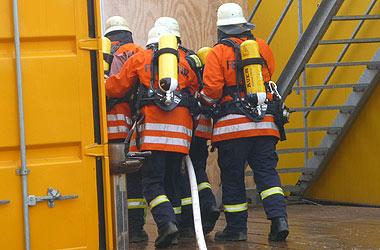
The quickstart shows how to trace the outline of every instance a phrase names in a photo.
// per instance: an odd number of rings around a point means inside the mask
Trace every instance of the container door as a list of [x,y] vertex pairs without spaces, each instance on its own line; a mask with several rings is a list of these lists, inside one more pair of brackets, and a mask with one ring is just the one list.
[[[104,136],[104,113],[103,101],[98,98],[103,92],[98,90],[99,68],[97,64],[99,53],[90,50],[98,49],[99,39],[86,39],[100,32],[95,31],[98,10],[94,1],[60,0],[18,0],[22,72],[25,120],[27,169],[29,169],[28,180],[30,231],[31,250],[60,249],[106,249],[106,234],[111,235],[104,217],[109,216],[107,199],[103,199],[103,187],[107,191],[109,183],[103,181],[105,169],[109,165],[105,163],[107,148],[102,146],[106,140]],[[15,56],[14,49],[12,4],[11,0],[2,1],[0,22],[0,146],[0,249],[25,249],[21,176],[16,172],[21,166],[20,159],[18,113]]]

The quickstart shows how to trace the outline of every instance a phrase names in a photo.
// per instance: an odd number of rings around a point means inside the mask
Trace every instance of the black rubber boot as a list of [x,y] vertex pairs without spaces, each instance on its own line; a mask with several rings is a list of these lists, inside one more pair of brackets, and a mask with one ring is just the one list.
[[247,233],[245,232],[241,232],[233,231],[227,228],[222,231],[218,232],[215,233],[214,241],[246,241],[247,239]]
[[148,237],[147,233],[143,230],[141,231],[131,231],[129,234],[129,242],[132,243],[146,242],[148,241]]
[[286,217],[281,217],[277,218],[271,219],[272,222],[271,226],[271,230],[268,236],[268,240],[271,241],[285,241],[289,233],[289,229],[288,224]]
[[204,211],[202,211],[202,224],[204,236],[210,233],[213,230],[218,219],[220,214],[219,210],[214,206],[213,206],[208,209]]
[[178,245],[180,240],[179,237],[180,239],[179,234],[178,234],[172,239],[171,244],[172,245]]
[[186,227],[188,228],[180,228],[179,231],[179,236],[183,238],[192,238],[196,235],[195,234],[194,228],[190,227]]
[[176,224],[172,222],[170,222],[158,229],[158,236],[155,241],[155,247],[158,248],[166,248],[170,246],[173,239],[174,238],[178,235],[178,230]]

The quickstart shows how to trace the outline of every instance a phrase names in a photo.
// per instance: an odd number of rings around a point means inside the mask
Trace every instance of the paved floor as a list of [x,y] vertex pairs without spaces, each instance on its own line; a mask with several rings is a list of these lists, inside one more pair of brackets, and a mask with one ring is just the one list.
[[[206,239],[207,248],[210,250],[231,250],[264,249],[380,249],[380,208],[353,207],[341,206],[299,205],[288,205],[288,212],[290,233],[286,242],[280,243],[274,243],[268,242],[267,237],[269,230],[270,222],[266,220],[264,212],[261,206],[249,208],[248,231],[248,238],[247,242],[220,243],[213,240],[215,232],[223,229],[225,225],[225,221],[223,212],[215,228]],[[154,249],[154,241],[157,236],[157,231],[156,226],[150,214],[148,214],[145,229],[149,235],[149,243],[130,244],[130,250],[147,250]],[[197,249],[195,239],[182,239],[179,245],[170,247],[171,250],[178,249]]]

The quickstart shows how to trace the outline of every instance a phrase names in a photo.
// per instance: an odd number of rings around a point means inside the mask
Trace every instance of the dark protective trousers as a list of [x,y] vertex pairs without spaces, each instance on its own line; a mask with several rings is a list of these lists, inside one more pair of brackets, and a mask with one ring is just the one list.
[[[152,151],[152,155],[147,157],[141,169],[142,173],[143,194],[150,207],[153,217],[159,229],[160,228],[169,222],[173,222],[177,225],[177,222],[173,207],[180,207],[181,202],[180,197],[180,192],[179,187],[181,179],[180,178],[180,166],[182,158],[184,154],[175,152],[157,151]],[[158,197],[166,197],[170,199],[152,207],[152,202],[156,201]]]
[[[217,142],[216,145],[218,149],[218,163],[221,170],[221,176],[222,190],[223,194],[222,199],[224,206],[228,205],[243,204],[247,202],[246,195],[246,189],[244,181],[245,175],[245,162],[247,161],[254,174],[254,179],[258,193],[276,187],[281,187],[281,182],[278,174],[275,169],[277,165],[278,159],[276,151],[277,138],[272,136],[255,136],[257,137],[240,138]],[[263,199],[264,209],[268,219],[286,216],[286,203],[283,195],[278,193],[269,196]],[[248,212],[246,209],[238,212],[225,212],[226,219],[228,228],[234,231],[247,232],[247,222]]]
[[[191,144],[190,151],[189,155],[193,164],[194,170],[196,175],[197,181],[198,186],[210,182],[206,173],[206,168],[208,153],[207,139],[200,137],[194,137],[194,138]],[[211,207],[216,205],[216,200],[211,188],[204,188],[199,192],[199,196],[201,211],[207,211]],[[182,206],[181,225],[182,228],[189,227],[193,227],[193,216],[191,203],[190,205]],[[191,192],[189,178],[187,170],[186,171],[182,178],[183,180],[181,187],[181,198],[191,197]]]
[[[142,179],[141,170],[136,172],[127,174],[127,192],[128,200],[134,199],[138,200],[142,200],[143,199],[142,190]],[[147,208],[132,208],[129,205],[128,210],[128,222],[129,230],[130,232],[134,232],[141,231],[142,230],[145,223],[145,209]]]

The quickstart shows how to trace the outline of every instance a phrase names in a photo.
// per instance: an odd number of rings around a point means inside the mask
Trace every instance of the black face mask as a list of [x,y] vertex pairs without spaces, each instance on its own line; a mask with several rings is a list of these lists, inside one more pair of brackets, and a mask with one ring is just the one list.
[[224,38],[234,37],[239,38],[245,38],[252,39],[254,38],[251,32],[250,31],[246,31],[239,34],[227,34],[222,31],[219,29],[217,29],[217,31],[218,41],[219,41]]
[[112,41],[110,42],[118,41],[124,43],[133,43],[132,33],[129,31],[121,30],[117,30],[109,33],[104,37],[106,37]]

